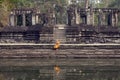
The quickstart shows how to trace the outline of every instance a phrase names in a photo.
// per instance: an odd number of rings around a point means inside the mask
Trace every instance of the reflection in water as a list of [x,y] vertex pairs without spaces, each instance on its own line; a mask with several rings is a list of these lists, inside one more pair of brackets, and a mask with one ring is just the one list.
[[56,59],[58,60],[54,59],[1,59],[0,62],[0,80],[120,80],[120,69],[119,64],[120,60],[118,59],[108,59],[110,60],[104,59]]

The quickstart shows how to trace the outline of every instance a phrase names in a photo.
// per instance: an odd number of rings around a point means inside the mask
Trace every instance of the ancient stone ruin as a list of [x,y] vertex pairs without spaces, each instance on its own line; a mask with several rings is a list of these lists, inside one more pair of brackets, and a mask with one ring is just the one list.
[[25,8],[13,9],[10,14],[9,21],[10,21],[10,25],[1,29],[0,32],[0,42],[3,43],[45,43],[53,43],[57,40],[60,40],[61,43],[75,43],[73,44],[80,43],[120,43],[120,29],[118,23],[119,19],[118,18],[120,11],[120,9],[114,8],[93,8],[91,4],[90,6],[83,8],[81,8],[73,4],[68,7],[66,11],[67,13],[67,23],[65,24],[56,24],[56,20],[57,20],[55,13],[55,11],[51,11],[51,10],[46,13],[41,12],[38,10],[34,8]]

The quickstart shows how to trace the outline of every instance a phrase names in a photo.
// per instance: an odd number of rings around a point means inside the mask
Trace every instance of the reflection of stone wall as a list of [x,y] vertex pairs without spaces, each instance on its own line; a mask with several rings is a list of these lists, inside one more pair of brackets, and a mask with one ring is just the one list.
[[[62,80],[81,80],[90,80],[88,79],[95,80],[100,80],[98,79],[105,80],[113,79],[119,80],[120,78],[120,63],[119,65],[120,61],[119,59],[108,59],[110,58],[104,59],[92,59],[88,58],[90,59],[2,59],[0,63],[1,64],[0,67],[0,79],[5,80],[39,80]],[[61,71],[60,74],[56,75],[54,72],[54,65],[56,65],[56,64],[60,67]],[[9,65],[3,65],[3,63],[9,63]],[[11,63],[13,64],[10,64]]]

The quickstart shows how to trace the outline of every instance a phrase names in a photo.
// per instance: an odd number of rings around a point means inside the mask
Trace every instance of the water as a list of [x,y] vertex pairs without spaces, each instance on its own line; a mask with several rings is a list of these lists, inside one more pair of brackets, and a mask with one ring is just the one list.
[[[42,58],[44,59],[1,59],[0,62],[0,80],[120,80],[120,60],[118,59],[46,59]],[[58,70],[55,69],[57,66]]]

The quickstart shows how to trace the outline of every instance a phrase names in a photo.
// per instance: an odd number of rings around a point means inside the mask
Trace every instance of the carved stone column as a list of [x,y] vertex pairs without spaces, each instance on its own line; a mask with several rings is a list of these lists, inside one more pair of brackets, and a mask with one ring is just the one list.
[[118,13],[116,11],[115,16],[115,26],[118,26]]
[[99,8],[98,15],[98,25],[102,25],[102,12]]
[[85,24],[89,24],[87,25],[91,24],[90,17],[90,9],[86,9],[86,17],[87,21],[86,19],[87,23]]
[[73,10],[72,14],[72,18],[71,23],[72,25],[76,24],[76,19],[75,10]]
[[39,23],[39,19],[38,15],[35,15],[35,20],[37,25]]
[[23,14],[23,26],[26,26],[26,21],[25,14]]
[[75,8],[75,12],[76,20],[75,19],[76,24],[80,24],[80,16],[77,11],[77,8]]
[[90,23],[88,24],[93,25],[94,25],[94,13],[92,13],[94,12],[90,13]]
[[15,17],[12,13],[9,18],[10,22],[9,20],[11,26],[15,26]]
[[35,25],[36,23],[36,17],[34,13],[32,16],[32,25]]
[[92,25],[94,25],[95,24],[94,19],[94,17],[95,15],[93,11],[92,16]]
[[98,25],[105,25],[105,14],[101,11],[103,10],[99,10],[98,19]]
[[90,25],[94,25],[94,16],[93,11],[88,10],[87,13],[87,24]]
[[102,21],[101,14],[98,14],[98,25],[102,25]]
[[115,13],[111,13],[111,17],[110,15],[111,19],[111,26],[116,26],[117,24],[117,15]]
[[114,26],[115,24],[115,18],[114,13],[111,13],[110,17],[111,21],[110,19],[111,23],[111,26]]
[[102,25],[106,25],[106,14],[104,12],[102,15]]

